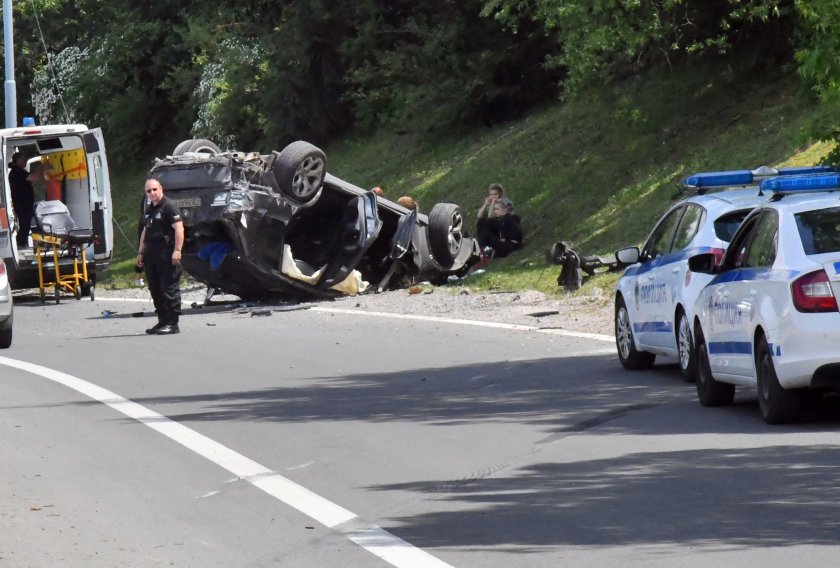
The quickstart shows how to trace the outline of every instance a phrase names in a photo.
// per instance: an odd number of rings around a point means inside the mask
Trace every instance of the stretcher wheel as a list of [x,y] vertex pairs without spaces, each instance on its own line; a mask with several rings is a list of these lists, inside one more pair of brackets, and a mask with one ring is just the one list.
[[39,289],[40,303],[44,304],[46,300],[46,296],[44,287]]
[[58,284],[57,283],[54,287],[54,293],[55,303],[58,304],[60,303],[60,288]]
[[74,295],[76,300],[80,300],[82,296],[82,290],[81,286],[77,285],[74,290]]
[[91,285],[89,288],[89,296],[91,301],[94,301],[95,297],[95,290],[94,292],[95,287]]

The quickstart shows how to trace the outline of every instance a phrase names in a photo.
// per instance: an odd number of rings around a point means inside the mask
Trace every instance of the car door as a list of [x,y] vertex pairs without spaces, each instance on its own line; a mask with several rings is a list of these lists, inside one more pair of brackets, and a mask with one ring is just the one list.
[[111,257],[113,249],[113,213],[108,165],[103,137],[101,129],[97,128],[83,133],[83,139],[89,176],[89,192],[92,227],[98,238],[94,244],[94,254],[98,264],[107,264]]
[[[8,182],[8,177],[2,183],[2,191],[0,191],[0,255],[6,262],[8,269],[13,271],[17,266],[17,248],[14,233],[16,218],[13,210],[11,198],[11,191]],[[11,154],[3,156],[4,163],[8,163],[11,158]]]
[[725,261],[724,273],[713,281],[709,298],[710,319],[711,323],[707,339],[710,364],[713,373],[722,373],[747,377],[752,376],[754,371],[752,337],[760,298],[770,282],[778,245],[778,214],[773,209],[765,209],[761,213],[748,218],[742,228],[735,236]]
[[675,231],[686,208],[684,204],[675,208],[664,216],[655,228],[641,252],[642,264],[638,270],[633,292],[633,306],[636,312],[635,316],[631,313],[634,330],[639,346],[662,346],[675,343],[672,319],[668,313],[672,298],[671,292],[673,260],[671,250]]
[[370,246],[379,234],[382,224],[378,214],[378,208],[375,194],[371,191],[352,198],[345,208],[340,222],[330,247],[330,259],[323,273],[316,286],[322,289],[331,287],[340,283],[355,269]]

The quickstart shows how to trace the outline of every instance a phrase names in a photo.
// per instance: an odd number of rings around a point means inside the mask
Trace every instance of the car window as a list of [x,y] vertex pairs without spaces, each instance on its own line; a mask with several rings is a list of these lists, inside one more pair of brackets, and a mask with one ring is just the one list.
[[840,251],[840,207],[824,209],[803,212],[795,215],[798,230],[803,246],[806,255]]
[[778,218],[776,212],[771,210],[766,210],[761,216],[756,226],[744,264],[747,267],[767,267],[772,266],[776,256],[778,232]]
[[672,238],[675,228],[685,208],[684,206],[675,209],[666,215],[655,228],[642,252],[642,258],[652,259],[665,254],[670,251]]
[[676,230],[671,250],[681,250],[685,248],[689,245],[701,226],[705,218],[705,210],[700,206],[693,204],[688,204]]
[[715,220],[714,225],[714,230],[717,237],[718,238],[725,242],[731,241],[735,233],[735,232],[750,210],[743,210],[728,213]]
[[738,231],[736,231],[728,248],[722,265],[724,270],[736,268],[741,268],[745,266],[749,243],[752,239],[758,220],[758,216],[753,216],[744,220]]

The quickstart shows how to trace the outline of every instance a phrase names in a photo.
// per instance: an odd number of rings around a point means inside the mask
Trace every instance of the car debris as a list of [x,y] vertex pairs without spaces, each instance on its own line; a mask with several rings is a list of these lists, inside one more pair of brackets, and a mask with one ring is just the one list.
[[438,202],[426,216],[327,173],[326,156],[318,147],[300,140],[269,154],[221,150],[209,140],[186,140],[177,146],[171,156],[156,160],[149,173],[164,185],[166,193],[182,213],[186,236],[181,262],[185,270],[208,287],[208,300],[216,291],[233,294],[245,299],[262,299],[274,296],[293,298],[325,298],[404,287],[426,281],[442,285],[450,275],[463,276],[479,258],[478,242],[467,235],[459,205]]
[[582,256],[575,250],[569,241],[559,241],[554,243],[547,253],[547,262],[562,265],[561,271],[557,279],[558,286],[564,286],[569,292],[580,288],[585,278],[584,273],[588,276],[593,276],[600,272],[611,272],[623,270],[627,265],[620,262],[614,254],[603,256],[592,255],[588,256]]

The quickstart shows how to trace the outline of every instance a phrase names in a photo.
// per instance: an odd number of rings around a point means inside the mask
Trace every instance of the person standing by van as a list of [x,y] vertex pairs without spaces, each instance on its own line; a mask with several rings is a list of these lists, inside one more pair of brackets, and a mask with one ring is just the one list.
[[136,266],[145,268],[146,279],[158,317],[158,323],[145,331],[149,334],[165,335],[179,333],[179,318],[181,311],[180,279],[181,275],[181,253],[184,241],[184,229],[179,210],[164,195],[164,188],[158,179],[150,178],[145,181],[145,192],[151,201],[144,211],[143,224]]
[[34,214],[34,188],[32,182],[41,178],[36,171],[31,174],[26,170],[27,158],[23,152],[17,152],[12,155],[12,160],[9,164],[10,170],[8,177],[11,193],[13,210],[18,221],[19,226],[16,239],[18,248],[28,248],[28,241],[31,228],[31,224]]

